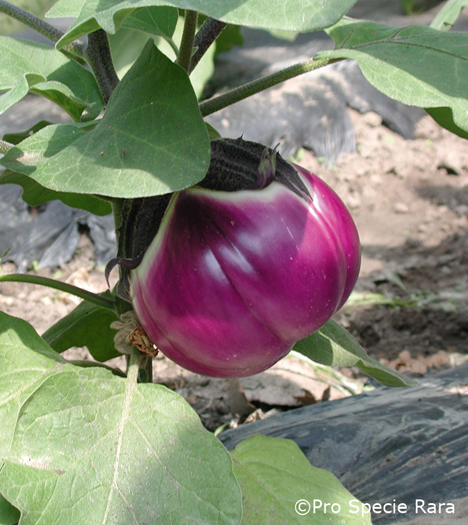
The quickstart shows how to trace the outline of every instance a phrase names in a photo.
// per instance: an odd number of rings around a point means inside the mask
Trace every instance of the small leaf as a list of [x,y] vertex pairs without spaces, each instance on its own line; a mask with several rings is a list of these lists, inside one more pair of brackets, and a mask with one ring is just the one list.
[[[55,351],[60,353],[72,347],[87,347],[93,358],[100,362],[106,361],[120,355],[115,349],[114,342],[114,338],[116,331],[110,328],[111,323],[118,320],[117,314],[113,311],[85,301],[83,301],[71,312],[57,322],[42,335],[43,338]],[[104,296],[110,296],[110,292],[105,292]]]
[[215,56],[222,53],[226,52],[236,46],[242,46],[244,43],[244,38],[241,27],[237,25],[228,24],[221,34],[216,40],[216,51]]
[[157,0],[59,0],[46,15],[50,17],[70,17],[77,18],[66,34],[58,43],[59,48],[77,38],[100,28],[111,34],[115,33],[128,15],[138,8],[154,6],[171,6],[183,9],[190,9],[224,22],[256,28],[273,29],[306,32],[330,26],[342,17],[354,4],[357,0],[328,0],[325,8],[322,0],[308,0],[306,4],[301,0],[290,0],[286,3],[282,0],[222,0]]
[[[316,55],[317,59],[334,59],[349,58],[357,61],[364,75],[372,85],[388,96],[405,104],[418,106],[426,109],[437,108],[438,123],[453,122],[456,127],[468,133],[468,102],[466,88],[468,81],[468,34],[447,32],[421,26],[402,28],[396,28],[372,22],[365,22],[348,19],[344,19],[326,31],[335,42],[336,49],[320,52]],[[454,126],[451,131],[457,131]]]
[[[120,198],[136,198],[165,194],[191,186],[204,178],[210,162],[210,149],[208,135],[199,110],[195,94],[185,71],[169,60],[149,41],[137,61],[116,88],[109,102],[105,115],[91,131],[85,132],[83,125],[67,125],[49,126],[11,150],[0,162],[8,168],[28,175],[42,186],[58,192],[68,192]],[[52,138],[53,142],[44,150],[34,144],[42,140],[46,142]],[[38,148],[42,154],[35,158]]]
[[85,109],[92,110],[94,116],[98,116],[103,104],[99,90],[93,74],[80,65],[52,47],[34,42],[6,37],[0,37],[0,91],[7,91],[0,99],[0,113],[4,112],[9,107],[23,98],[29,91],[47,97],[65,109],[75,121],[79,121],[81,115]]
[[155,42],[160,36],[164,39],[169,39],[174,32],[178,18],[178,13],[176,9],[164,7],[158,7],[154,8],[144,8],[134,12],[125,19],[121,27],[115,35],[110,34],[108,35],[112,56],[113,63],[119,78],[123,77],[137,59],[145,45],[148,39],[148,34],[153,35]]
[[134,523],[163,524],[179,523],[202,524],[238,524],[242,513],[240,489],[234,476],[231,458],[217,438],[203,428],[198,417],[182,397],[160,385],[131,383],[128,379],[118,378],[102,368],[81,368],[69,364],[52,351],[27,323],[0,313],[0,415],[2,423],[0,438],[0,493],[21,511],[21,525],[38,525]]
[[178,18],[178,13],[177,9],[169,7],[149,7],[135,11],[125,18],[122,24],[122,27],[136,30],[156,36],[164,36],[171,37],[175,29]]
[[445,4],[440,10],[430,25],[434,29],[443,30],[447,31],[452,27],[461,14],[464,8],[468,6],[468,0],[448,0]]
[[22,199],[30,206],[39,206],[44,203],[55,200],[60,200],[65,204],[71,207],[88,211],[96,215],[103,216],[112,212],[112,206],[107,202],[94,196],[69,193],[62,193],[47,189],[43,187],[30,177],[10,170],[5,170],[0,176],[0,184],[17,184],[23,188]]
[[294,347],[294,350],[304,355],[315,362],[330,366],[347,367],[356,366],[363,371],[381,383],[386,386],[400,387],[405,386],[415,386],[416,382],[409,378],[403,376],[394,371],[389,369],[368,355],[358,342],[347,331],[334,321],[330,320],[321,328],[307,337],[297,342]]
[[205,125],[206,125],[210,140],[216,140],[222,138],[219,132],[212,126],[208,123],[206,121]]
[[246,525],[261,523],[263,525],[304,524],[325,525],[343,523],[350,525],[371,525],[370,515],[367,509],[343,487],[335,476],[327,471],[312,466],[294,441],[284,439],[255,435],[240,443],[232,453],[235,474],[241,487],[243,495],[244,510],[242,523]]
[[7,133],[3,136],[3,140],[12,144],[16,145],[26,139],[30,137],[45,127],[53,123],[46,121],[40,121],[25,131],[13,133]]

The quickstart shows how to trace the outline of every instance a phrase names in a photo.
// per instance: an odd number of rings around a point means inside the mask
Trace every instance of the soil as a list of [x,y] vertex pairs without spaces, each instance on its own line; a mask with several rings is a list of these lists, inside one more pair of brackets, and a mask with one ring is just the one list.
[[[350,111],[356,130],[358,147],[355,153],[341,156],[332,168],[320,163],[305,150],[299,163],[320,176],[335,189],[350,209],[360,232],[363,254],[361,275],[351,299],[336,317],[359,341],[370,355],[393,369],[417,377],[432,371],[455,366],[467,360],[468,310],[468,151],[464,140],[441,129],[427,116],[420,121],[414,140],[406,140],[382,125],[381,118],[372,112],[364,115]],[[210,430],[231,427],[295,407],[362,392],[372,383],[355,369],[335,371],[305,362],[296,356],[287,357],[266,373],[238,381],[204,378],[181,369],[162,355],[154,360],[154,380],[175,389],[190,402]],[[0,283],[0,308],[10,314],[27,319],[40,334],[79,303],[77,299],[62,293],[26,284]],[[96,292],[106,289],[103,269],[95,267],[92,242],[83,231],[79,248],[71,263],[53,270],[38,270],[40,274],[59,278]],[[86,349],[70,349],[65,355],[74,359],[90,359]],[[126,362],[121,357],[110,364],[124,368]],[[4,272],[15,271],[12,264],[3,264]]]

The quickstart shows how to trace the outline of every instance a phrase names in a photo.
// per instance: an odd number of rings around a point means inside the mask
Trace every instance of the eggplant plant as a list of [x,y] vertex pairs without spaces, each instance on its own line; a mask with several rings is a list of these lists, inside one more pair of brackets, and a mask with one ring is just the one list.
[[[369,507],[357,501],[331,473],[312,467],[294,442],[255,435],[230,452],[206,429],[184,399],[152,378],[151,358],[159,351],[183,366],[198,373],[221,377],[239,377],[264,371],[293,349],[314,361],[331,366],[356,366],[386,386],[408,386],[411,382],[372,359],[332,317],[347,299],[357,280],[360,262],[359,238],[351,216],[333,190],[312,173],[281,158],[276,151],[256,143],[222,138],[203,118],[288,79],[345,59],[355,59],[369,82],[393,99],[424,108],[440,125],[466,138],[468,131],[468,103],[464,86],[468,77],[468,36],[448,31],[467,1],[449,0],[429,27],[398,28],[345,16],[356,0],[243,0],[58,0],[46,16],[75,20],[65,33],[24,9],[0,0],[0,12],[41,33],[51,45],[0,36],[0,113],[31,93],[51,99],[70,115],[70,124],[40,123],[24,133],[7,135],[0,142],[2,172],[0,183],[20,184],[25,202],[35,205],[55,199],[100,215],[114,212],[119,253],[106,270],[119,266],[118,286],[100,295],[61,282],[33,275],[1,274],[0,280],[45,285],[82,297],[83,303],[40,336],[27,322],[0,312],[0,524],[144,524],[371,523]],[[200,87],[214,66],[216,49],[228,48],[240,39],[240,26],[276,31],[311,32],[325,29],[336,47],[204,101]],[[68,362],[60,353],[73,346],[86,346],[97,362],[90,367]],[[102,364],[120,353],[128,354],[125,378]]]

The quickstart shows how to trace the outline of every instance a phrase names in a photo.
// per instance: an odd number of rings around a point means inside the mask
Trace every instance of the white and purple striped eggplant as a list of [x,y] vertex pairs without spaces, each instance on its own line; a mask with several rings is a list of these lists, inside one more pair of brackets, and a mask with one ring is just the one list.
[[195,187],[173,194],[157,233],[141,263],[130,275],[130,295],[137,318],[150,338],[165,355],[183,367],[197,373],[217,377],[242,377],[262,372],[286,355],[298,340],[305,337],[324,325],[348,298],[357,280],[360,264],[360,248],[357,230],[349,212],[334,191],[317,177],[303,168],[282,162],[282,172],[276,173],[276,156],[271,154],[258,160],[257,183],[238,191],[221,191]]

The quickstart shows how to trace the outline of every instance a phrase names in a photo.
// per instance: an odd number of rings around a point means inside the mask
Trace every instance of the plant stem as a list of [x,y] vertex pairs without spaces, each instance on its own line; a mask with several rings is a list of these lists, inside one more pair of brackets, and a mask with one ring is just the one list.
[[226,107],[276,85],[284,81],[325,66],[339,60],[321,59],[318,60],[310,59],[253,81],[233,89],[221,95],[212,98],[200,103],[199,107],[203,117],[207,116]]
[[[144,367],[145,368],[140,370],[140,381],[143,382],[148,383],[152,383],[153,377],[153,360],[149,355],[146,359],[146,362]],[[145,371],[142,375],[143,370]]]
[[115,301],[103,297],[99,295],[67,283],[44,277],[24,274],[7,274],[0,276],[0,282],[20,282],[40,285],[45,286],[65,292],[79,297],[96,305],[110,309],[114,309],[115,305]]
[[226,27],[226,23],[211,18],[207,18],[197,33],[195,37],[193,46],[196,50],[192,57],[189,69],[189,74],[192,72],[213,42],[214,42]]
[[106,105],[113,91],[119,82],[118,78],[113,65],[107,34],[104,30],[100,29],[93,32],[88,35],[88,61],[94,73],[102,95]]
[[127,378],[128,386],[133,390],[136,385],[138,377],[139,371],[140,366],[143,355],[136,347],[132,347],[132,350],[128,361],[127,370]]
[[[64,33],[47,22],[27,11],[4,0],[0,0],[0,11],[24,24],[54,43],[61,39]],[[84,58],[86,54],[86,46],[78,42],[73,42],[62,49],[80,58]]]
[[14,147],[14,145],[7,142],[8,141],[0,140],[0,154],[6,154],[10,149]]
[[186,11],[184,28],[182,38],[176,63],[188,72],[192,58],[194,40],[197,24],[198,13],[195,11],[188,10]]

